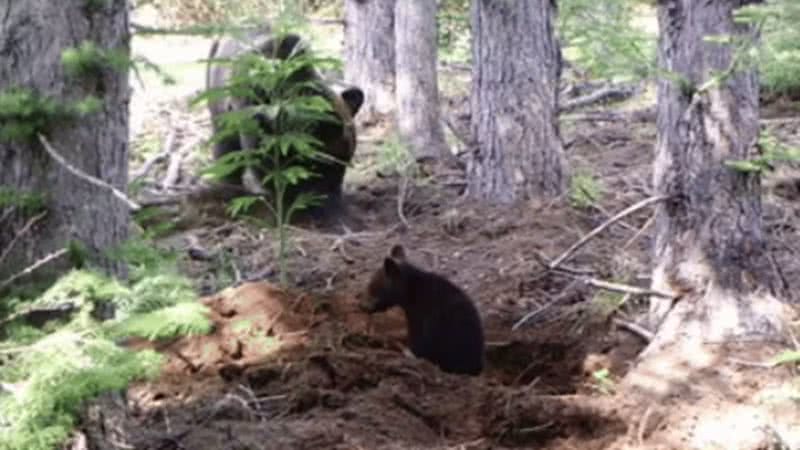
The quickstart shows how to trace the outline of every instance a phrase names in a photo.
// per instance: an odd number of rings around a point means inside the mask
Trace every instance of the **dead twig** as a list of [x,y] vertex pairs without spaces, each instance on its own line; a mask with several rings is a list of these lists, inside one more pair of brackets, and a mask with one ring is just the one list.
[[655,121],[656,114],[654,108],[644,108],[646,109],[635,110],[627,112],[593,111],[580,114],[562,115],[561,120],[574,122],[581,121],[604,121],[608,122],[625,121],[643,123]]
[[146,176],[155,164],[163,160],[169,155],[169,151],[164,151],[153,156],[145,161],[140,168],[131,174],[131,182],[135,181]]
[[355,259],[350,256],[345,249],[346,235],[335,240],[333,244],[329,249],[329,251],[338,251],[346,263],[351,264],[355,262]]
[[47,213],[47,211],[44,211],[39,214],[31,218],[23,227],[14,237],[9,244],[5,250],[0,255],[0,265],[1,267],[4,260],[5,260],[20,238],[26,234],[30,230],[32,226],[44,217]]
[[655,219],[655,214],[653,214],[645,223],[634,235],[634,236],[625,243],[622,248],[623,250],[627,250],[644,232],[646,230],[651,226]]
[[189,146],[184,146],[184,147],[170,155],[167,172],[161,184],[162,189],[166,190],[172,188],[177,182],[180,177],[180,173],[183,160],[191,147]]
[[631,332],[644,340],[648,343],[652,341],[654,337],[654,333],[648,330],[644,327],[637,324],[633,322],[623,320],[618,318],[614,318],[612,322],[621,328]]
[[121,200],[126,203],[129,208],[133,211],[137,211],[141,209],[139,205],[128,198],[127,195],[113,186],[99,179],[85,173],[70,164],[59,154],[54,149],[43,135],[39,133],[38,137],[44,148],[49,155],[72,174],[96,186],[111,190],[114,195]]
[[660,195],[645,199],[627,208],[609,219],[590,232],[574,244],[547,266],[549,270],[553,270],[561,264],[592,239],[614,223],[631,214],[650,205],[663,201],[670,197],[666,195]]
[[773,363],[765,363],[753,361],[749,361],[731,357],[729,357],[728,360],[733,363],[740,365],[751,367],[769,369],[773,368],[777,365]]
[[405,176],[401,185],[399,193],[398,192],[397,209],[398,217],[406,228],[410,228],[407,220],[404,214],[404,204],[409,182],[409,176]]
[[542,312],[549,308],[559,300],[558,298],[553,300],[541,306],[535,310],[530,312],[525,315],[514,324],[511,328],[512,332],[516,330],[524,324]]
[[131,180],[135,181],[147,175],[154,165],[169,156],[172,150],[176,136],[176,129],[171,129],[166,138],[162,147],[162,151],[159,153],[146,160],[138,170],[132,174]]
[[639,446],[644,448],[643,444],[645,437],[648,422],[653,412],[653,406],[651,403],[647,408],[642,417],[637,428],[637,438]]
[[678,298],[673,295],[649,289],[617,283],[604,281],[594,278],[584,278],[582,281],[587,284],[594,287],[610,291],[643,296],[658,297],[671,300]]
[[607,86],[589,94],[566,101],[559,105],[559,112],[567,112],[581,107],[608,100],[615,101],[623,100],[632,96],[636,91],[635,86]]
[[30,266],[15,274],[0,283],[0,292],[18,279],[31,273],[50,262],[64,255],[69,251],[65,248],[62,248],[42,258],[35,262]]

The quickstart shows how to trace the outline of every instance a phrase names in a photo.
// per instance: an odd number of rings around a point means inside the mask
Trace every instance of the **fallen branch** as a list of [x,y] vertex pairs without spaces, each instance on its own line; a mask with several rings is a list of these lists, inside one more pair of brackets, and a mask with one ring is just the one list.
[[146,176],[155,164],[162,161],[170,154],[166,151],[164,151],[153,156],[145,161],[140,168],[131,174],[131,181],[135,181]]
[[4,280],[0,285],[0,292],[18,279],[31,273],[50,262],[66,254],[68,250],[66,248],[62,248],[48,255],[37,261],[32,265]]
[[663,201],[670,197],[666,195],[660,195],[645,199],[627,208],[597,227],[574,244],[561,255],[548,265],[548,270],[553,270],[561,264],[592,239],[614,223],[631,214],[650,205]]
[[556,303],[558,299],[555,299],[541,306],[535,310],[530,312],[525,315],[520,319],[512,326],[511,330],[514,331],[530,320]]
[[397,207],[397,211],[399,218],[403,224],[407,229],[410,228],[407,220],[404,213],[404,203],[407,192],[410,176],[406,175],[401,186],[398,194]]
[[147,175],[154,165],[169,156],[173,147],[176,135],[176,131],[172,129],[167,136],[164,142],[161,152],[146,160],[138,170],[131,175],[131,180],[134,181]]
[[152,198],[140,200],[140,205],[144,208],[148,207],[172,205],[179,204],[185,201],[198,202],[223,201],[227,201],[233,198],[245,195],[255,195],[241,186],[224,183],[216,183],[209,185],[201,185],[189,191],[173,194],[160,195]]
[[115,196],[127,204],[128,207],[133,211],[137,211],[141,209],[139,205],[128,198],[126,194],[106,182],[85,173],[70,164],[59,154],[54,149],[43,135],[39,133],[38,137],[44,148],[49,155],[71,173],[76,176],[96,186],[110,190]]
[[654,333],[639,325],[635,323],[623,320],[618,318],[614,318],[613,323],[622,328],[633,333],[638,336],[644,340],[648,343],[652,341],[655,335]]
[[190,147],[186,146],[180,150],[169,155],[170,157],[167,172],[162,182],[161,187],[166,190],[172,188],[177,182],[180,176],[181,165]]
[[605,121],[609,122],[620,121],[628,121],[642,123],[651,122],[655,121],[656,113],[654,108],[646,108],[625,112],[597,111],[593,111],[577,114],[562,115],[561,120],[568,121]]
[[44,217],[47,213],[47,211],[44,211],[29,220],[17,234],[16,234],[7,247],[0,255],[0,265],[1,267],[3,262],[14,247],[19,239],[29,231],[32,226]]
[[472,71],[472,67],[468,64],[464,64],[445,62],[440,62],[439,67],[441,71],[448,72],[463,72],[467,73]]
[[610,291],[624,293],[634,295],[657,297],[673,300],[677,298],[676,296],[649,289],[617,283],[609,282],[593,278],[586,278],[582,280],[587,284],[594,287]]
[[636,91],[635,86],[608,86],[586,95],[563,102],[559,107],[559,112],[567,112],[581,107],[608,100],[615,101],[624,100],[634,95]]

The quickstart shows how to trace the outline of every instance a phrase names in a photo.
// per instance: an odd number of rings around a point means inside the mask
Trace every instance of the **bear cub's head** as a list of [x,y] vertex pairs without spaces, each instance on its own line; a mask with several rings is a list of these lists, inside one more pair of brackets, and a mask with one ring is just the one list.
[[400,306],[406,302],[410,294],[410,285],[409,274],[411,269],[406,259],[404,248],[398,244],[391,248],[389,256],[385,258],[382,267],[374,273],[367,287],[365,303],[362,304],[362,309],[369,313],[382,312],[394,306]]

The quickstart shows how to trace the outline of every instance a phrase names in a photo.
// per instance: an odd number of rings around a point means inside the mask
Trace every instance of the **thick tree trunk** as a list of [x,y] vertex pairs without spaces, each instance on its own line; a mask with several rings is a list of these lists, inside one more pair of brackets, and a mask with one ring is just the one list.
[[[74,103],[91,95],[103,102],[100,111],[68,125],[55,124],[48,132],[49,140],[57,151],[73,166],[122,190],[126,191],[128,163],[128,118],[129,88],[127,71],[104,68],[99,74],[76,78],[66,76],[61,57],[63,51],[89,40],[100,48],[129,53],[128,9],[125,0],[110,0],[106,2],[88,2],[84,0],[0,0],[0,93],[15,87],[27,88],[61,103]],[[111,261],[102,254],[128,236],[129,214],[128,207],[108,190],[93,185],[67,171],[46,153],[36,139],[29,142],[0,141],[0,187],[46,195],[46,216],[22,238],[18,239],[0,266],[0,280],[74,241],[84,244],[94,263],[116,275],[125,276],[125,266]],[[10,213],[0,225],[0,253],[7,249],[30,218],[17,209],[4,208],[0,213],[1,218]],[[54,269],[62,264],[55,263],[46,267]]]
[[395,8],[396,72],[397,125],[399,134],[417,160],[451,159],[452,155],[445,140],[444,131],[441,123],[437,74],[437,3],[431,0],[406,0],[397,3]]
[[357,86],[365,92],[365,101],[359,113],[357,121],[363,123],[373,122],[381,116],[390,114],[395,108],[395,60],[394,9],[396,0],[345,0],[345,26],[344,75],[346,83]]
[[[759,130],[758,80],[755,70],[742,68],[724,77],[720,83],[707,85],[707,90],[697,90],[714,76],[729,69],[734,51],[732,46],[703,41],[706,36],[731,35],[755,40],[754,32],[749,26],[734,23],[732,13],[735,8],[751,2],[746,0],[697,2],[690,0],[672,0],[659,4],[659,19],[661,34],[659,47],[661,67],[681,77],[695,89],[688,90],[671,79],[663,78],[659,81],[656,156],[654,171],[654,183],[657,193],[673,196],[673,200],[657,207],[653,289],[683,295],[692,306],[681,321],[666,321],[661,331],[667,335],[677,333],[683,321],[702,320],[710,339],[722,339],[733,336],[776,332],[771,319],[758,312],[758,298],[775,292],[777,282],[766,244],[761,220],[760,179],[758,173],[743,173],[726,166],[725,161],[742,160],[758,156],[757,141]],[[651,320],[654,325],[660,324],[672,307],[669,303],[653,299]]]
[[659,55],[661,68],[676,76],[660,78],[658,89],[658,133],[654,169],[654,183],[657,194],[668,195],[671,199],[657,207],[653,289],[676,296],[675,301],[653,298],[650,322],[656,330],[655,338],[642,354],[638,365],[628,376],[628,382],[645,392],[665,395],[691,384],[696,373],[703,368],[721,364],[718,353],[724,347],[707,345],[746,340],[772,340],[779,337],[789,310],[776,297],[781,287],[768,251],[762,225],[759,174],[738,172],[724,162],[758,157],[757,141],[759,130],[758,80],[754,70],[744,66],[729,71],[735,54],[732,46],[704,40],[708,36],[730,35],[737,39],[757,39],[751,27],[733,22],[732,11],[749,1],[718,0],[699,2],[692,0],[668,0],[659,3],[660,42]]
[[471,102],[473,140],[477,147],[470,165],[470,194],[478,198],[507,202],[531,196],[554,196],[563,192],[567,179],[563,148],[557,123],[558,85],[561,64],[560,51],[553,29],[555,7],[551,0],[505,1],[488,0],[472,0],[473,66]]

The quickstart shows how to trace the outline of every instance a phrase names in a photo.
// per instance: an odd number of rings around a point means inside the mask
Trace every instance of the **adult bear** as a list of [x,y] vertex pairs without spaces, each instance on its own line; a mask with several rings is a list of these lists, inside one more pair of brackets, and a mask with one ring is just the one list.
[[[292,80],[299,82],[315,81],[316,89],[303,89],[303,95],[320,95],[329,100],[332,107],[330,114],[339,120],[314,122],[308,132],[322,143],[321,152],[333,157],[333,161],[326,159],[309,161],[307,169],[318,175],[287,188],[285,200],[291,202],[296,195],[303,192],[325,195],[322,204],[311,209],[312,216],[319,217],[338,212],[341,205],[342,187],[347,164],[351,161],[356,149],[356,131],[353,120],[365,100],[363,91],[357,87],[347,87],[338,92],[332,88],[315,68],[301,69],[293,75]],[[206,82],[207,88],[220,88],[227,84],[233,75],[231,64],[222,64],[214,59],[233,59],[248,52],[254,52],[265,57],[283,60],[307,53],[307,47],[301,37],[295,34],[287,34],[280,37],[273,36],[267,29],[250,33],[243,38],[226,37],[214,42],[210,51]],[[208,105],[215,135],[221,129],[219,118],[224,113],[254,106],[269,104],[270,100],[266,95],[257,101],[241,98],[226,98],[210,101]],[[252,136],[242,134],[227,137],[214,144],[213,157],[217,160],[230,152],[257,147],[258,143]],[[252,172],[237,171],[226,178],[227,183],[238,185],[244,184],[253,192],[252,179],[260,180],[269,168],[266,163],[263,168],[254,167]],[[257,115],[257,119],[264,132],[270,133],[270,122],[262,115]]]

